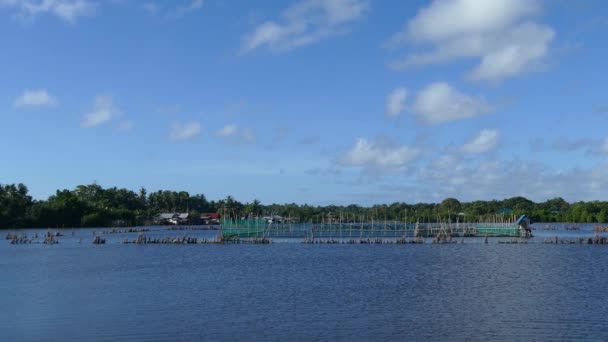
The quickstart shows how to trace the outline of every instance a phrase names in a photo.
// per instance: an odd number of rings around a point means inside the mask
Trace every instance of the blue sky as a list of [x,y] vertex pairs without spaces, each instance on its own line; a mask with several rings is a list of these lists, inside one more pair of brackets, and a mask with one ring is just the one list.
[[436,201],[452,196],[463,200],[496,199],[521,195],[537,201],[560,196],[570,201],[604,199],[608,190],[608,102],[606,91],[608,5],[603,1],[470,0],[398,1],[335,0],[266,1],[0,0],[0,62],[1,183],[25,182],[35,198],[45,198],[56,190],[94,182],[106,186],[182,190],[216,199],[231,195],[245,202],[257,198],[264,203],[361,204]]

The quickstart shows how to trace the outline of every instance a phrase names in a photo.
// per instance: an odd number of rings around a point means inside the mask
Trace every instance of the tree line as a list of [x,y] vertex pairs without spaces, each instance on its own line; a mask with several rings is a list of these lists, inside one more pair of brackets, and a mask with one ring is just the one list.
[[187,192],[165,191],[148,192],[143,187],[137,192],[123,188],[104,188],[97,184],[81,185],[72,190],[58,190],[46,200],[33,200],[24,184],[0,184],[0,228],[55,227],[86,227],[131,226],[149,224],[155,215],[162,212],[181,213],[188,212],[191,217],[200,217],[201,213],[217,212],[225,217],[236,218],[277,215],[300,222],[318,222],[330,220],[352,221],[371,220],[395,220],[413,222],[434,222],[438,220],[461,221],[474,221],[526,214],[535,222],[572,222],[605,223],[608,219],[608,201],[596,201],[568,203],[560,197],[537,203],[522,197],[516,197],[500,200],[461,202],[454,198],[448,198],[439,203],[423,203],[409,204],[401,202],[364,207],[354,204],[343,206],[334,205],[322,206],[292,204],[274,204],[264,205],[258,200],[246,203],[240,202],[229,196],[219,201],[209,200],[202,194],[191,195]]

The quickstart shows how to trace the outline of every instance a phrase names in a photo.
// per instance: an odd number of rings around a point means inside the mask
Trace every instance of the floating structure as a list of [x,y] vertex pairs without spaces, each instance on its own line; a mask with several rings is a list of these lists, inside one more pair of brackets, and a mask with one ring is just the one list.
[[264,218],[234,219],[225,218],[221,220],[221,240],[228,240],[233,239],[286,238],[302,239],[305,243],[313,243],[317,240],[327,243],[334,241],[345,242],[354,241],[360,243],[365,243],[378,240],[386,240],[391,242],[404,241],[411,239],[434,238],[435,242],[440,243],[451,242],[454,237],[496,237],[527,238],[532,237],[530,223],[525,214],[516,219],[512,218],[508,219],[474,223],[447,222],[429,223],[413,223],[393,221],[364,221],[350,220],[346,222],[331,220],[314,223],[291,223],[291,220],[287,220],[283,223],[274,223]]
[[221,238],[226,239],[240,238],[243,237],[247,238],[251,237],[252,238],[263,237],[269,233],[269,229],[272,225],[267,223],[264,218],[240,219],[235,220],[222,218],[221,223]]

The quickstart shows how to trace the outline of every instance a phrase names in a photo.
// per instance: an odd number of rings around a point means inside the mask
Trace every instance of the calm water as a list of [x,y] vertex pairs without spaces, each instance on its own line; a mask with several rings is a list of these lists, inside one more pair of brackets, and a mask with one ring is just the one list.
[[[424,340],[608,340],[608,301],[606,295],[608,272],[608,247],[592,245],[548,245],[537,243],[512,245],[472,243],[445,245],[313,245],[282,243],[267,245],[124,245],[117,243],[126,237],[135,238],[136,234],[110,235],[107,245],[93,246],[91,230],[78,230],[62,238],[59,245],[11,245],[5,240],[0,240],[0,304],[0,335],[4,341],[35,340],[88,341],[134,340]],[[159,232],[153,234],[213,236],[214,232]]]

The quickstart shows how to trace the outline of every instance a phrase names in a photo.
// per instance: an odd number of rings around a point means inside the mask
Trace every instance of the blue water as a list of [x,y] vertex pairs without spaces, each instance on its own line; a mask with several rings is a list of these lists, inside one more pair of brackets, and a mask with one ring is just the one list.
[[[10,245],[6,240],[0,240],[0,304],[0,339],[4,341],[56,340],[71,341],[261,340],[547,340],[608,340],[608,301],[605,297],[608,283],[608,245],[550,245],[539,243],[509,245],[474,243],[443,245],[311,245],[295,243],[278,243],[266,245],[124,245],[118,242],[126,237],[135,238],[136,234],[104,235],[109,238],[107,245],[92,245],[91,230],[67,230],[59,245]],[[156,231],[148,234],[214,236],[214,231],[180,232]]]

